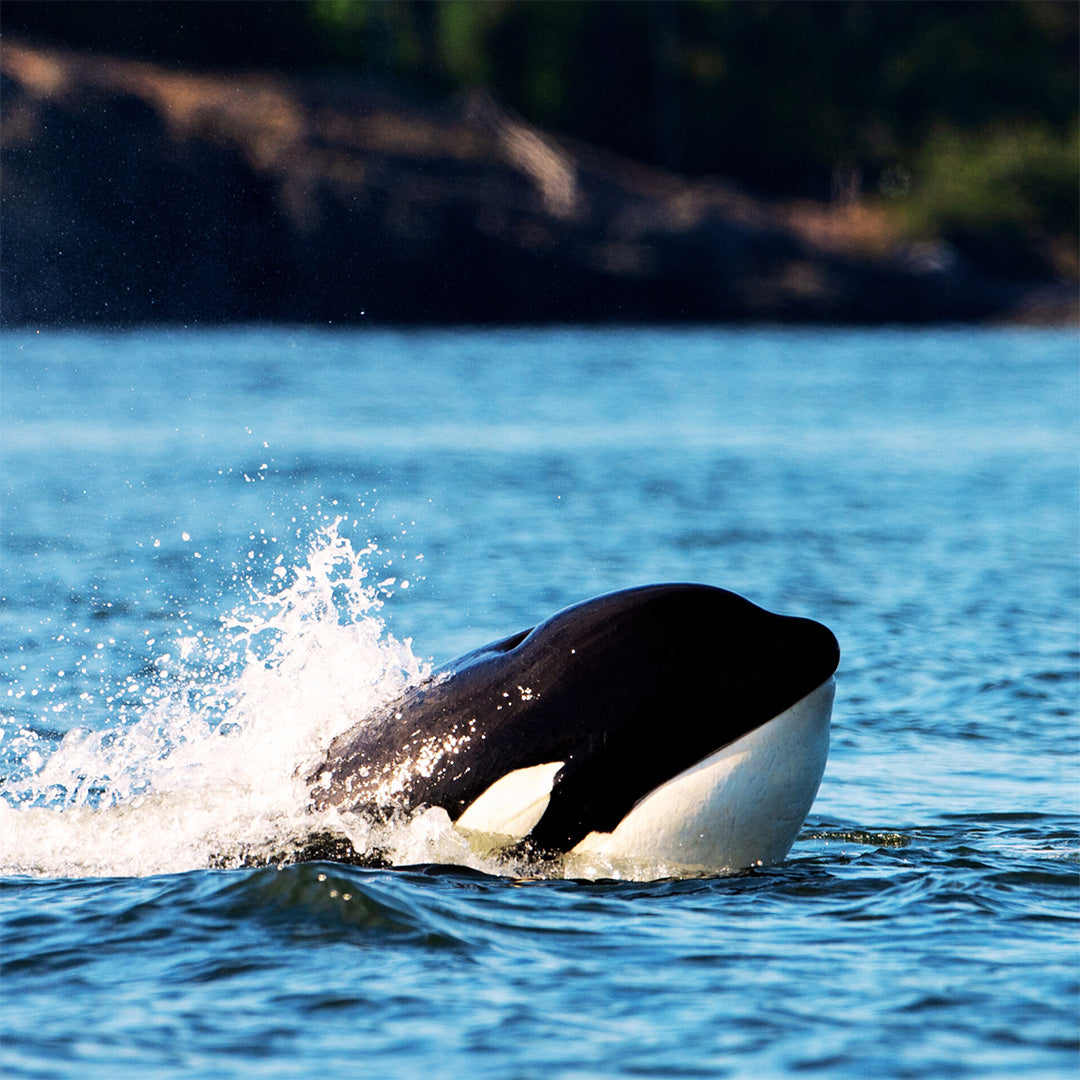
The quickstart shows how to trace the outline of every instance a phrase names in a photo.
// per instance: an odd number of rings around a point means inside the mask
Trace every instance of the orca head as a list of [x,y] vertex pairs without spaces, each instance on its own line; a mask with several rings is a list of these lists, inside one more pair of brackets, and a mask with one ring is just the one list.
[[703,585],[669,584],[625,590],[573,605],[536,626],[471,652],[446,665],[375,720],[359,725],[334,742],[315,795],[317,803],[378,805],[389,791],[406,806],[441,805],[464,831],[527,839],[540,850],[589,852],[613,858],[642,856],[719,869],[777,861],[786,854],[811,804],[824,769],[838,645],[830,630],[812,620],[775,615],[728,591]]

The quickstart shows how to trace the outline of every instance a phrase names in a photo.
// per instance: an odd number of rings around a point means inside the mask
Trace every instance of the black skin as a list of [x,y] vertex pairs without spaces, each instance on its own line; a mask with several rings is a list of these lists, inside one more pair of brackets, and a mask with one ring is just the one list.
[[[650,585],[606,595],[566,608],[539,625],[459,657],[376,714],[369,716],[334,740],[324,762],[310,778],[315,806],[379,811],[440,805],[454,821],[496,780],[514,770],[561,760],[547,809],[528,837],[532,844],[547,851],[569,851],[591,831],[610,832],[638,800],[654,788],[784,711],[826,681],[839,665],[839,647],[831,631],[812,620],[774,615],[733,593],[701,584]],[[419,740],[471,735],[438,761],[429,776],[407,768]],[[407,781],[386,807],[377,792],[385,767],[401,765]]]

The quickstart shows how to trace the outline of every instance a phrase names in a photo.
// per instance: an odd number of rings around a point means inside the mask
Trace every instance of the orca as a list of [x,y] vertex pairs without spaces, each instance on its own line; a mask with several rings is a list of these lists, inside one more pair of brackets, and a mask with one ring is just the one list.
[[777,863],[787,855],[814,800],[825,768],[839,647],[831,630],[810,619],[773,614],[732,592],[711,586],[679,583],[631,588],[574,604],[533,627],[460,656],[332,741],[324,761],[309,777],[314,808],[382,813],[440,806],[468,836],[548,854],[584,853],[610,860],[643,859],[706,871],[726,871]]

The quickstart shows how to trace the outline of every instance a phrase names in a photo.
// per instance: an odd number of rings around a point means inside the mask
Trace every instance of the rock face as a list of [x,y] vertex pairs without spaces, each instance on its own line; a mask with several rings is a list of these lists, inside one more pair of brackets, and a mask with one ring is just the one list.
[[946,251],[903,252],[895,243],[852,243],[812,214],[769,206],[716,182],[692,183],[557,140],[508,114],[480,94],[436,110],[342,82],[176,72],[146,64],[32,49],[5,41],[2,55],[0,320],[7,326],[235,321],[453,323],[576,321],[764,320],[858,322],[976,319],[1006,314],[1019,302],[1019,287],[983,279]]

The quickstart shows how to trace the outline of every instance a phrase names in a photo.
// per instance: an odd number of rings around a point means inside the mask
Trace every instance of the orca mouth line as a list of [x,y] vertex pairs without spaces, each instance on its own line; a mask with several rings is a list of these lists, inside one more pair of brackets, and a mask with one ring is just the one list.
[[[358,809],[442,807],[465,832],[525,838],[542,851],[626,853],[664,849],[705,864],[747,857],[748,845],[732,843],[731,831],[776,833],[775,839],[755,845],[770,862],[782,858],[811,804],[824,768],[839,648],[831,631],[815,621],[772,614],[733,593],[709,586],[676,584],[633,588],[571,606],[539,624],[473,651],[436,670],[428,680],[336,739],[312,780],[314,805]],[[695,829],[711,841],[695,846],[687,839]]]

